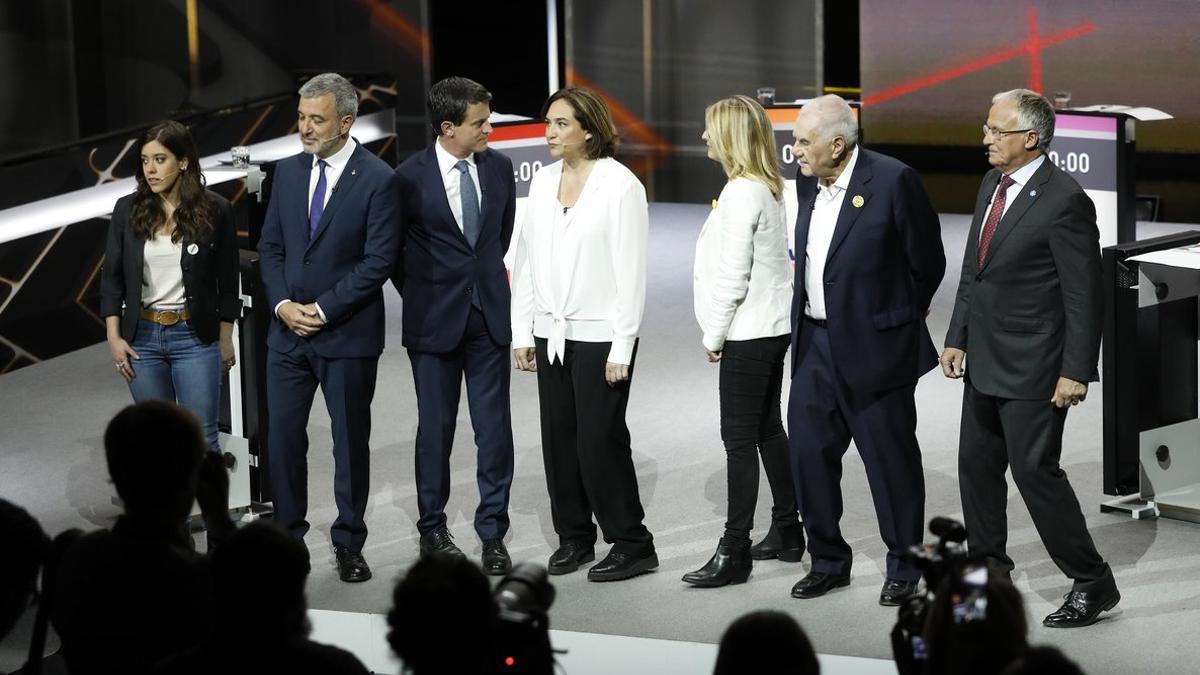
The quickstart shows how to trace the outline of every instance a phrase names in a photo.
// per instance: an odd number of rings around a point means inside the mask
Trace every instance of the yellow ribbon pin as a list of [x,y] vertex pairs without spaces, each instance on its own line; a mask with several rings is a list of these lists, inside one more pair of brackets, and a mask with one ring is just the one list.
[[854,207],[859,208],[863,206],[865,202],[864,198],[860,195],[855,195],[852,199],[852,203]]

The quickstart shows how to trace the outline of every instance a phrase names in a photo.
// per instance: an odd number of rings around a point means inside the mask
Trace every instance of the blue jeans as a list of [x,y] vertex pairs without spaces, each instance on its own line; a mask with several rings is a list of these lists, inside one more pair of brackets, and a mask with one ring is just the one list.
[[131,362],[135,378],[128,384],[134,401],[161,400],[177,403],[194,414],[200,421],[207,443],[213,451],[219,451],[217,421],[221,381],[221,367],[218,341],[206,345],[200,341],[187,321],[181,321],[171,326],[164,326],[140,318],[134,340],[130,344],[141,358]]

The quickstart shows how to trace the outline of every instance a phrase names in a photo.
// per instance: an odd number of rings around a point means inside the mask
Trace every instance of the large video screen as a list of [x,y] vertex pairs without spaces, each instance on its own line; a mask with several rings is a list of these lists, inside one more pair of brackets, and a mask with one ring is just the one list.
[[955,0],[890,1],[860,0],[862,119],[869,143],[970,145],[982,142],[980,129],[994,92],[1020,87],[1035,89],[1052,98],[1056,92],[1070,92],[1070,105],[1119,104],[1159,108],[1176,118],[1137,125],[1138,150],[1200,153],[1200,97],[1196,93],[1197,70],[1200,66],[1200,2],[1157,0],[1134,2],[1086,2],[966,3]]

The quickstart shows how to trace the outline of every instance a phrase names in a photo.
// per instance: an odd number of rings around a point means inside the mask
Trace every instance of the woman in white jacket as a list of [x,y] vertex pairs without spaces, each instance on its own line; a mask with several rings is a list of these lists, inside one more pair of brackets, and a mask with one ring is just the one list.
[[[708,360],[719,364],[719,391],[721,434],[727,457],[728,512],[724,533],[712,558],[700,569],[683,576],[683,581],[702,588],[746,582],[754,559],[777,558],[796,563],[804,552],[804,537],[798,518],[787,440],[781,417],[781,390],[784,373],[784,357],[789,346],[792,272],[788,258],[782,190],[772,126],[760,104],[747,96],[735,96],[713,103],[706,111],[704,136],[710,157],[721,164],[729,179],[702,230],[696,248],[694,283],[695,310]],[[773,498],[771,527],[763,541],[751,548],[750,537],[759,483],[757,454],[761,454]]]
[[596,532],[593,515],[612,550],[587,573],[590,581],[616,581],[654,570],[658,565],[652,536],[645,526],[625,415],[645,296],[648,208],[643,186],[629,170],[612,158],[617,146],[617,132],[604,101],[588,89],[569,87],[553,94],[542,108],[550,154],[561,160],[539,170],[532,182],[514,263],[512,310],[514,367],[537,373],[543,453],[553,523],[561,544],[548,561],[549,574],[565,574],[594,559]]

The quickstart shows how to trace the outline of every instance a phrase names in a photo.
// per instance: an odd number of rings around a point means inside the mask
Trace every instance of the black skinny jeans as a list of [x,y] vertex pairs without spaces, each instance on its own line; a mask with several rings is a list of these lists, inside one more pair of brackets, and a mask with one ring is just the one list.
[[799,518],[791,472],[787,437],[781,420],[781,390],[784,374],[784,359],[790,343],[790,335],[740,341],[727,341],[723,348],[719,374],[721,434],[727,454],[727,483],[728,507],[725,538],[731,540],[749,540],[758,493],[759,475],[757,454],[761,454],[772,496],[772,521],[779,526],[794,523]]

